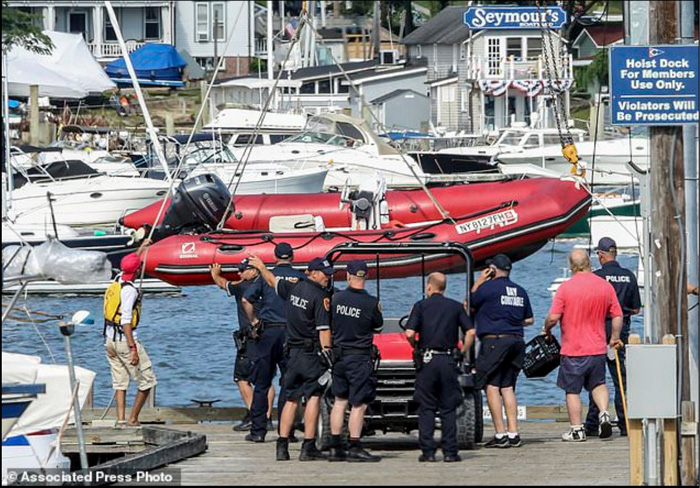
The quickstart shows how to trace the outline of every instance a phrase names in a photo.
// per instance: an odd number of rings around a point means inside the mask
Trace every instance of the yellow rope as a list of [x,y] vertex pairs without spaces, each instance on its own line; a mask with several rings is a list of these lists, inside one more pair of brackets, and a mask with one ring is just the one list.
[[629,434],[630,430],[628,415],[627,404],[625,391],[625,387],[622,376],[620,360],[618,350],[619,349],[615,348],[615,357],[618,379],[620,387],[622,398],[623,410],[625,418],[626,430]]

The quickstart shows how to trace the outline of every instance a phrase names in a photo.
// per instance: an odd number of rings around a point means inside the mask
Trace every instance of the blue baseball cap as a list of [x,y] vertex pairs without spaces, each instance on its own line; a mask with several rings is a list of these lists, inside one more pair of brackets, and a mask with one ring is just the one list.
[[600,239],[597,248],[596,246],[596,251],[600,251],[608,253],[617,251],[617,246],[616,241],[608,237],[604,237]]
[[360,278],[365,278],[369,272],[367,264],[363,261],[359,260],[355,260],[350,262],[347,266],[347,272],[351,275],[356,276]]
[[320,271],[328,276],[332,276],[334,273],[334,269],[332,265],[328,260],[320,258],[314,258],[310,263],[308,267],[308,271]]
[[288,243],[284,242],[276,245],[274,253],[278,259],[291,259],[293,256],[293,247]]
[[240,269],[241,271],[251,269],[253,269],[253,266],[251,264],[249,259],[247,257],[240,262]]

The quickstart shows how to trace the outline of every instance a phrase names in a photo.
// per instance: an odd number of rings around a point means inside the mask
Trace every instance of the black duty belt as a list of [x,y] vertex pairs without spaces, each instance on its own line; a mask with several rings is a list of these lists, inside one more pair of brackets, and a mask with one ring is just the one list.
[[372,354],[372,348],[349,348],[341,347],[340,350],[342,351],[342,355],[368,355],[368,356]]
[[286,324],[284,323],[269,323],[265,322],[265,328],[270,329],[282,328],[286,328]]
[[481,340],[486,339],[523,339],[520,336],[512,334],[488,334],[480,337]]
[[433,348],[427,347],[426,348],[422,348],[420,349],[420,353],[424,354],[422,353],[430,352],[434,355],[446,355],[453,354],[454,349]]

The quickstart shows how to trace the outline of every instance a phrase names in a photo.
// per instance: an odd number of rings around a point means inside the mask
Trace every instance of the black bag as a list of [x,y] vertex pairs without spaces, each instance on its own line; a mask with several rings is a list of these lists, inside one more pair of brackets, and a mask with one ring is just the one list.
[[560,344],[554,336],[548,336],[538,335],[526,344],[526,349],[523,370],[527,378],[540,378],[545,377],[560,365]]

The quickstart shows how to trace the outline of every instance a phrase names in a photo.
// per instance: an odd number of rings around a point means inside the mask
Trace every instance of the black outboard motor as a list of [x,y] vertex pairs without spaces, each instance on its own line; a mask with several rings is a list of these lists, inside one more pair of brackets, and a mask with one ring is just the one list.
[[228,217],[227,210],[232,211],[231,201],[232,197],[225,183],[218,176],[211,174],[206,174],[190,178],[182,182],[175,191],[169,207],[166,211],[161,225],[156,228],[153,237],[154,242],[173,235],[188,233],[199,233],[211,231],[216,228],[221,221]]

